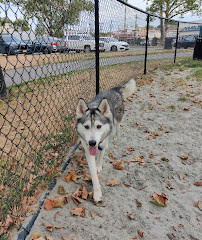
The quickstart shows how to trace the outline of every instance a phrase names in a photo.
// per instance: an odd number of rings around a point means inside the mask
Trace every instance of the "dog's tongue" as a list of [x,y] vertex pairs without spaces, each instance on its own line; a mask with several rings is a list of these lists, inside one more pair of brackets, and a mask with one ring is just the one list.
[[98,146],[89,146],[89,151],[90,155],[95,156],[97,154],[98,150]]

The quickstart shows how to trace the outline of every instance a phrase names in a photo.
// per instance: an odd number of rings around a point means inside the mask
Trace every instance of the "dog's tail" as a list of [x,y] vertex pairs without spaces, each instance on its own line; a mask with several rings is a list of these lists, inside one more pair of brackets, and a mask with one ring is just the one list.
[[134,79],[130,79],[127,83],[120,87],[119,91],[121,94],[124,100],[125,99],[129,97],[133,95],[132,94],[136,91],[136,81]]

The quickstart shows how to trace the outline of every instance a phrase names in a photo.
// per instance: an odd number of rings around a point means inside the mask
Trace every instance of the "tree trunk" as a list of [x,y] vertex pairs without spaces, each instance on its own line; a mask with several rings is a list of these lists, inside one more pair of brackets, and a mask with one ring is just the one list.
[[[164,40],[165,42],[164,35],[164,24],[163,19],[160,19],[160,27],[161,37],[160,42],[161,46],[164,46]],[[160,9],[160,16],[163,17],[163,6],[161,2]]]
[[0,67],[0,98],[6,97],[7,95],[7,90],[3,74],[1,66]]

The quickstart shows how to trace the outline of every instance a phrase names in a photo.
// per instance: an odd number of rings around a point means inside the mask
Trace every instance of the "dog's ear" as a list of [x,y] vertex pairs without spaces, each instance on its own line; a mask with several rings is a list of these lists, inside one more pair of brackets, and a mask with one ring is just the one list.
[[111,113],[109,105],[107,100],[105,99],[103,99],[100,104],[98,108],[101,113],[105,116],[107,117],[111,116]]
[[87,105],[83,99],[80,99],[77,107],[76,114],[77,118],[81,118],[84,114],[87,109],[88,109]]

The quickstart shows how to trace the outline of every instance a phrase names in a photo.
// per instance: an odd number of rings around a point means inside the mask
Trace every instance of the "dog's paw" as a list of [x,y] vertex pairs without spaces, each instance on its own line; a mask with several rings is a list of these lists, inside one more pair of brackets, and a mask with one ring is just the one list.
[[101,202],[102,200],[102,194],[101,190],[98,190],[94,192],[93,197],[95,203]]
[[102,170],[102,165],[100,165],[98,164],[96,168],[97,168],[97,173],[100,173]]

